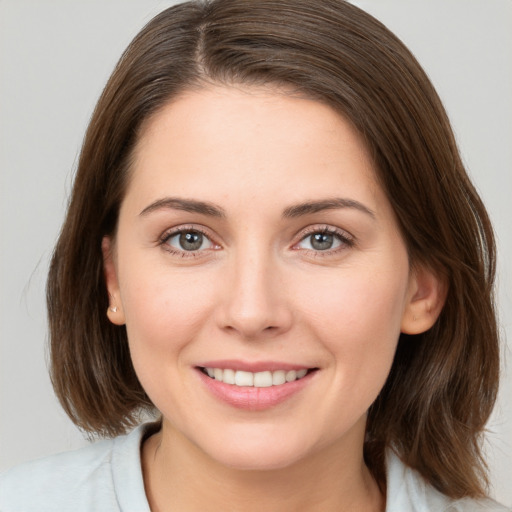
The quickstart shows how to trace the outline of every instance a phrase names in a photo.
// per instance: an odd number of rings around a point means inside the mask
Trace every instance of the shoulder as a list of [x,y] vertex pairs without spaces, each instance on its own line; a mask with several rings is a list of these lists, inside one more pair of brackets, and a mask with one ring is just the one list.
[[[88,510],[87,506],[91,500],[102,504],[109,505],[115,504],[112,481],[111,464],[114,440],[97,442],[79,450],[51,456],[14,467],[0,476],[0,510],[7,512],[21,511],[74,510],[78,511]],[[118,510],[111,506],[105,510]]]
[[101,510],[106,511],[120,511],[120,502],[126,500],[139,502],[138,510],[147,510],[140,503],[147,505],[145,497],[140,462],[140,443],[146,426],[141,426],[128,435],[109,440],[101,441],[81,449],[48,457],[14,467],[0,475],[0,511],[5,512],[43,512],[61,510],[72,510],[76,512]]
[[489,499],[477,500],[466,498],[459,500],[453,500],[436,490],[423,479],[420,474],[404,465],[396,455],[390,450],[386,455],[387,475],[387,501],[386,512],[401,512],[406,510],[412,512],[511,512],[509,509]]

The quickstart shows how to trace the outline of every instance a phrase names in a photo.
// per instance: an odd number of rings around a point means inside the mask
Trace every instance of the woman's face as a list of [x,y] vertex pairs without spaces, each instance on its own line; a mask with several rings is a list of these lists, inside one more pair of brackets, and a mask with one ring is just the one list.
[[132,358],[140,382],[164,418],[164,427],[222,464],[239,468],[279,468],[330,449],[330,454],[362,449],[366,412],[382,387],[390,369],[400,332],[410,320],[410,310],[420,292],[416,277],[410,272],[407,252],[390,204],[377,181],[369,154],[351,125],[327,106],[274,89],[211,87],[186,93],[166,106],[147,123],[134,154],[133,174],[122,206],[115,241],[104,241],[106,278],[117,312],[108,312],[113,322],[126,325]]

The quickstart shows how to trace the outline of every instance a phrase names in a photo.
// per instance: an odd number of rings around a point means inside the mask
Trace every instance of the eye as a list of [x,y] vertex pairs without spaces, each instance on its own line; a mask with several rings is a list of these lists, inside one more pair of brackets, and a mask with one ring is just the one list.
[[187,229],[189,230],[183,230],[169,234],[163,241],[166,244],[171,247],[171,248],[180,252],[192,252],[214,248],[217,246],[204,234],[197,230]]
[[302,239],[299,243],[294,248],[320,252],[334,251],[341,247],[349,247],[353,245],[353,240],[346,235],[330,229],[319,229],[309,233],[305,236]]

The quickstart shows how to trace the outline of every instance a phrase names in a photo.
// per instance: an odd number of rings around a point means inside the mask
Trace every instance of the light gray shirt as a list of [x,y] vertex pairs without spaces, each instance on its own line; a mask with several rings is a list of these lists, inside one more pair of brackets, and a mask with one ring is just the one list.
[[[151,512],[145,493],[141,467],[140,448],[142,440],[151,424],[143,424],[128,435],[95,443],[79,450],[55,455],[15,467],[0,475],[0,512]],[[453,501],[429,486],[419,474],[406,466],[390,451],[387,456],[387,499],[386,512],[507,512],[507,509],[490,500],[478,501],[466,499]]]

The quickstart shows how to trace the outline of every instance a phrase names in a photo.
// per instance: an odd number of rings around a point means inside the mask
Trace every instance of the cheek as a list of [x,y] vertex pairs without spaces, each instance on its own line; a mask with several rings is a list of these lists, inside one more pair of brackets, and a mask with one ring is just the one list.
[[371,271],[367,268],[362,271],[355,269],[349,269],[340,273],[327,276],[324,283],[317,279],[306,284],[307,289],[302,291],[298,296],[307,298],[303,306],[310,316],[316,318],[326,327],[325,331],[362,333],[377,330],[384,333],[390,329],[399,333],[402,314],[404,309],[407,281],[407,275],[403,269],[399,269],[395,272],[386,271],[378,272]]
[[304,307],[311,322],[315,337],[320,340],[331,355],[337,368],[336,377],[338,387],[354,389],[354,399],[359,394],[369,395],[371,403],[382,387],[390,370],[399,336],[406,290],[407,276],[403,268],[395,272],[359,272],[354,270],[330,283],[325,293],[314,293],[312,289],[318,289],[317,281],[307,295],[310,299]]
[[182,405],[188,403],[193,397],[185,384],[189,369],[187,365],[189,349],[194,346],[193,340],[200,338],[200,333],[212,316],[210,309],[213,303],[211,287],[206,286],[202,276],[184,272],[170,270],[161,266],[149,265],[145,268],[142,261],[124,268],[129,278],[120,289],[125,313],[127,334],[132,362],[140,383],[159,410],[179,410]]
[[[163,355],[182,350],[204,325],[205,319],[209,318],[212,305],[212,290],[207,285],[209,281],[204,279],[200,272],[186,272],[149,265],[135,261],[121,270],[121,295],[126,318],[126,325],[130,347],[135,365],[138,359],[157,360]],[[123,282],[122,271],[131,278]],[[162,364],[165,360],[159,359]]]

